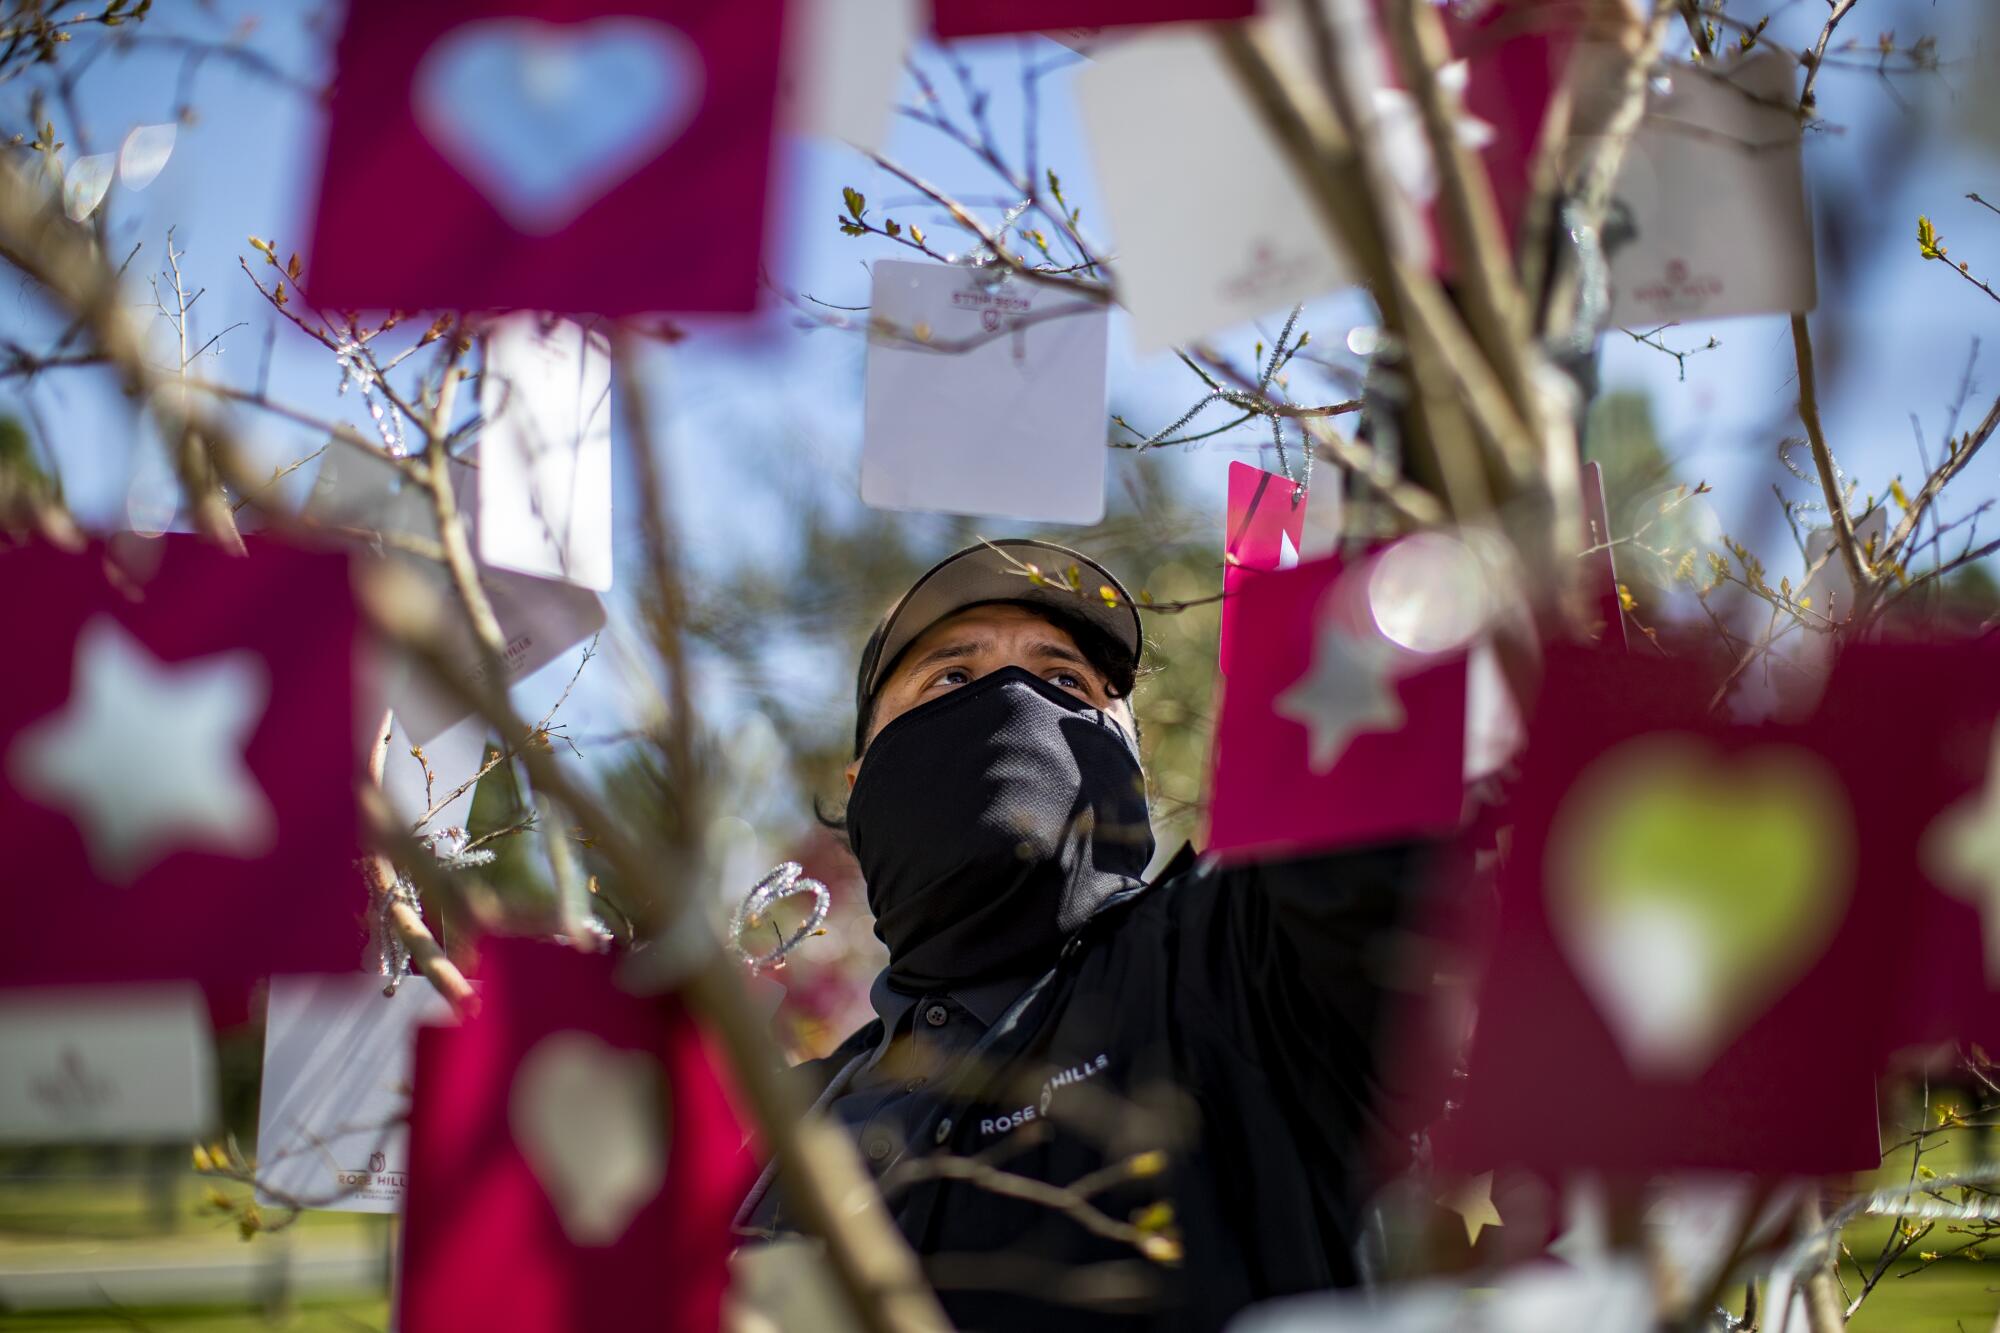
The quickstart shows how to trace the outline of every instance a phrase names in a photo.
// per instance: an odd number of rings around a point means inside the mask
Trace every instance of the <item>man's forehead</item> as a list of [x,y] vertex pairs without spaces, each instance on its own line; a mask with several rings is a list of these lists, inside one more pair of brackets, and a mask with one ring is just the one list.
[[1007,631],[1031,628],[1042,642],[1029,647],[1058,648],[1082,656],[1073,635],[1050,617],[1030,607],[1012,603],[996,602],[978,604],[953,613],[928,626],[905,650],[895,668],[899,672],[939,648],[958,645],[983,646]]

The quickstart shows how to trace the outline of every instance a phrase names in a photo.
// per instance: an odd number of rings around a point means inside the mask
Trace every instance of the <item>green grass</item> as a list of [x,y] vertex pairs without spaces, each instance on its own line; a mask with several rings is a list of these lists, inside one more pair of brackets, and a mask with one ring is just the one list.
[[301,1303],[296,1309],[272,1318],[259,1311],[230,1306],[157,1308],[136,1306],[119,1312],[83,1311],[8,1315],[0,1312],[0,1328],[10,1333],[136,1333],[140,1330],[199,1330],[210,1333],[354,1333],[387,1328],[388,1302],[378,1299]]
[[[67,1153],[28,1161],[16,1154],[0,1154],[0,1265],[31,1268],[42,1262],[71,1262],[82,1256],[167,1255],[195,1262],[209,1252],[239,1257],[245,1248],[278,1244],[270,1235],[243,1238],[236,1219],[251,1195],[246,1186],[199,1176],[185,1163],[171,1169],[176,1204],[168,1230],[143,1177],[116,1172],[133,1164],[128,1160],[108,1164],[87,1153]],[[388,1317],[387,1293],[373,1284],[348,1294],[308,1296],[275,1313],[251,1304],[0,1313],[0,1329],[6,1333],[165,1330],[211,1333],[326,1333],[385,1329]],[[307,1211],[285,1228],[286,1234],[315,1238],[344,1235],[379,1243],[390,1219],[377,1215]],[[281,1222],[283,1211],[260,1210],[260,1221]],[[230,1204],[225,1210],[209,1202],[211,1190]]]
[[[12,1154],[0,1154],[0,1262],[110,1250],[192,1246],[196,1251],[272,1244],[270,1237],[241,1240],[233,1215],[204,1201],[212,1189],[238,1207],[248,1196],[247,1188],[198,1176],[184,1164],[173,1169],[179,1206],[175,1228],[165,1234],[158,1228],[144,1182],[136,1176],[89,1175],[95,1160],[81,1155],[37,1161],[42,1178],[24,1179]],[[1964,1242],[1939,1226],[1870,1293],[1850,1328],[1863,1333],[1990,1333],[2000,1308],[2000,1259],[1947,1258],[1926,1266],[1914,1257],[1922,1250],[1949,1251]],[[384,1329],[387,1321],[387,1293],[371,1288],[333,1299],[308,1298],[273,1316],[251,1305],[0,1314],[0,1329],[10,1333],[129,1333],[136,1329],[238,1333],[312,1333]],[[1933,1137],[1923,1162],[1944,1176],[1978,1162],[1979,1137],[1968,1129]],[[389,1220],[377,1215],[313,1212],[300,1215],[293,1228],[317,1237],[341,1232],[377,1238]],[[1864,1218],[1845,1233],[1856,1262],[1871,1268],[1894,1223],[1889,1218]],[[1860,1190],[1900,1184],[1910,1177],[1910,1150],[1893,1153],[1878,1173],[1855,1183]],[[1842,1263],[1849,1291],[1859,1291],[1860,1274],[1854,1263]]]

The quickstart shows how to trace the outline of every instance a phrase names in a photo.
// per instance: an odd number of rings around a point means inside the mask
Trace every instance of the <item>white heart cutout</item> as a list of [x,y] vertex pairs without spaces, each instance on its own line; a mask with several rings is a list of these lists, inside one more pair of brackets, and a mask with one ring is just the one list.
[[580,1246],[603,1247],[618,1242],[637,1212],[658,1194],[664,1181],[672,1128],[671,1103],[659,1059],[649,1052],[615,1048],[588,1032],[567,1029],[542,1038],[519,1063],[510,1092],[509,1121],[513,1137],[552,1202],[569,1240]]
[[516,18],[474,21],[452,29],[437,40],[420,61],[411,87],[412,109],[419,128],[516,229],[531,236],[555,233],[592,206],[683,133],[702,102],[704,67],[699,49],[681,30],[654,19],[619,15],[566,25]]

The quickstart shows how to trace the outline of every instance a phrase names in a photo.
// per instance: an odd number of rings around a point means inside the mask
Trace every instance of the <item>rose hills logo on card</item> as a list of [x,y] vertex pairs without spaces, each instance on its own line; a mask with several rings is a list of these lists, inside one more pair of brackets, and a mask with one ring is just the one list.
[[1659,278],[1636,282],[1628,294],[1649,309],[1662,312],[1697,313],[1726,294],[1727,284],[1721,276],[1713,273],[1692,271],[1685,260],[1677,258],[1668,262]]
[[402,1170],[389,1170],[387,1154],[379,1149],[370,1154],[365,1169],[336,1169],[332,1172],[336,1187],[348,1198],[393,1200],[401,1200],[407,1192],[407,1173]]
[[1257,301],[1275,305],[1292,298],[1294,294],[1311,286],[1316,263],[1313,255],[1295,250],[1288,252],[1280,249],[1267,237],[1260,237],[1253,242],[1249,256],[1242,267],[1224,276],[1219,288],[1222,295],[1230,301]]
[[76,1047],[67,1045],[62,1048],[55,1070],[34,1080],[30,1089],[33,1099],[58,1115],[88,1117],[100,1112],[117,1099],[119,1089],[115,1080],[98,1075]]

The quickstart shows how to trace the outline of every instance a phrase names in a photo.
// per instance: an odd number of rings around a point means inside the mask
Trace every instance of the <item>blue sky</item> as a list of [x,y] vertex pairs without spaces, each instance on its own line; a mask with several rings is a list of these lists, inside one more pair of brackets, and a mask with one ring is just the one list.
[[[1842,463],[1872,492],[1919,471],[1910,418],[1915,413],[1935,451],[1973,339],[2000,313],[1981,293],[1916,253],[1915,217],[1930,213],[1958,256],[2000,274],[2000,219],[1962,198],[1970,190],[2000,198],[2000,134],[1975,144],[1954,94],[1971,76],[1960,66],[1884,84],[1873,73],[1830,70],[1821,78],[1821,109],[1835,128],[1811,138],[1806,153],[1823,239],[1859,255],[1846,282],[1822,281],[1820,337],[1826,428]],[[665,426],[679,519],[700,560],[753,556],[788,540],[783,485],[812,484],[852,498],[861,433],[863,343],[850,333],[801,331],[781,308],[751,319],[687,321],[692,336],[649,367],[657,412]],[[195,110],[164,173],[145,192],[111,191],[112,248],[144,242],[134,273],[156,271],[170,224],[192,285],[207,289],[196,314],[202,339],[240,320],[200,373],[241,385],[255,382],[270,315],[236,267],[250,233],[305,252],[324,116],[315,100],[216,56],[192,76]],[[1604,384],[1646,392],[1684,478],[1710,480],[1721,521],[1778,560],[1781,530],[1770,494],[1778,439],[1797,432],[1791,347],[1784,319],[1771,316],[1674,329],[1666,337],[1680,347],[1720,338],[1722,349],[1689,359],[1683,384],[1672,360],[1612,332],[1604,343]],[[865,304],[868,260],[892,253],[883,241],[840,237],[833,225],[841,185],[857,185],[878,205],[947,234],[908,202],[911,194],[845,146],[790,138],[781,143],[770,265],[778,281],[839,305]],[[40,418],[53,430],[72,504],[97,524],[117,523],[130,489],[168,484],[156,450],[102,374],[65,370],[46,376],[34,390]],[[60,137],[102,152],[134,125],[173,119],[185,68],[183,49],[147,47],[99,61],[78,85],[79,125],[55,113]],[[221,39],[254,19],[250,47],[313,87],[329,76],[332,20],[305,21],[306,10],[233,1],[203,8],[160,6],[143,30]],[[1191,380],[1170,356],[1136,357],[1121,315],[1112,324],[1111,401],[1138,421],[1165,424],[1192,403]],[[1903,44],[1934,34],[1947,61],[1970,49],[1980,4],[1864,0],[1843,32],[1866,42],[1892,28]],[[337,376],[324,350],[282,325],[272,351],[273,394],[365,426],[355,402],[335,396]],[[1107,239],[1063,71],[1045,81],[1041,145],[1101,242]],[[887,154],[969,199],[990,200],[998,185],[965,151],[923,127],[901,122]],[[1199,503],[1220,511],[1228,449],[1112,457],[1112,485],[1127,467],[1170,467]],[[1014,75],[1023,45],[1004,39],[965,46],[976,73],[994,88],[993,121],[1013,143],[1021,120]],[[37,347],[52,328],[25,285],[0,292],[0,331]],[[570,715],[579,732],[614,730],[624,722],[614,669],[583,694]],[[319,444],[311,432],[246,415],[250,435],[274,462],[296,457]],[[1321,346],[1335,348],[1365,306],[1350,295],[1313,303],[1307,320]],[[1778,0],[1771,33],[1789,46],[1805,45],[1825,12],[1818,0]],[[1953,513],[2000,494],[1996,468],[1981,464],[1957,486]],[[2000,339],[1974,375],[1974,414],[2000,389]],[[9,127],[24,126],[29,78],[0,86]],[[568,676],[561,662],[524,689],[523,708],[533,709]],[[629,504],[616,517],[621,553],[637,550]],[[1194,188],[1222,165],[1190,160],[1182,188]],[[1035,38],[1026,44],[1037,62],[1061,57],[1061,48]],[[1250,330],[1218,340],[1247,357]],[[20,392],[17,382],[0,382],[0,410]],[[65,58],[99,37],[84,34]]]

